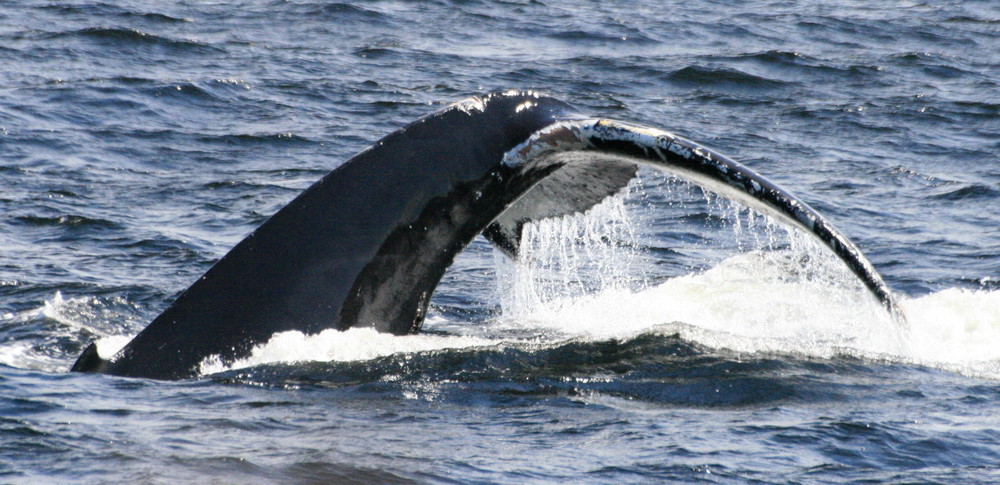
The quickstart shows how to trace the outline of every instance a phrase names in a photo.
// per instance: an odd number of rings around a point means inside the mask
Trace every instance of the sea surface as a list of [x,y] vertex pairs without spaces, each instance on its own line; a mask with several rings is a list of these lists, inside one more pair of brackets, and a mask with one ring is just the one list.
[[[8,0],[0,3],[0,483],[726,483],[1000,483],[1000,4],[993,0],[953,2],[832,0],[823,2],[694,0],[686,2],[586,1],[250,1]],[[513,88],[535,90],[567,101],[586,113],[660,127],[730,155],[808,202],[861,247],[894,290],[908,321],[896,323],[811,239],[685,183],[647,170],[626,191],[584,214],[531,224],[524,235],[525,255],[513,263],[479,237],[459,256],[434,295],[423,334],[398,338],[366,330],[280,335],[232,367],[205,361],[201,378],[169,382],[67,372],[84,347],[98,339],[102,348],[125,343],[250,231],[329,170],[407,123],[469,96]]]

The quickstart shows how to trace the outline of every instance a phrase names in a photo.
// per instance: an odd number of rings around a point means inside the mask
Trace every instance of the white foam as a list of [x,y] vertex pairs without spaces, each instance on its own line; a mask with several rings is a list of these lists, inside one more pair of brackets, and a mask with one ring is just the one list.
[[6,343],[0,347],[0,364],[13,367],[43,369],[48,367],[52,364],[36,351],[31,343],[23,342],[15,342],[13,343]]
[[672,278],[657,286],[637,292],[620,289],[611,289],[592,295],[554,299],[521,314],[511,325],[529,325],[550,330],[553,335],[601,339],[625,337],[667,323],[684,323],[677,329],[686,337],[707,345],[749,352],[764,351],[780,351],[828,357],[850,347],[867,354],[898,353],[902,351],[902,340],[897,327],[874,300],[862,292],[841,288],[832,291],[822,282],[788,281],[778,268],[788,262],[788,252],[755,252],[734,256],[708,271]]
[[1000,363],[1000,291],[976,291],[954,288],[930,294],[919,298],[903,300],[902,306],[909,319],[910,330],[907,340],[910,355],[915,361],[929,365],[958,366],[965,372],[974,373],[990,371]]
[[465,348],[495,344],[491,341],[472,337],[427,335],[397,336],[379,332],[370,328],[358,328],[345,331],[327,330],[315,335],[307,335],[297,331],[282,332],[274,335],[267,343],[257,346],[253,351],[251,356],[228,365],[223,364],[217,356],[209,357],[200,366],[201,375],[271,363],[316,361],[323,362],[369,360],[387,355],[459,348]]

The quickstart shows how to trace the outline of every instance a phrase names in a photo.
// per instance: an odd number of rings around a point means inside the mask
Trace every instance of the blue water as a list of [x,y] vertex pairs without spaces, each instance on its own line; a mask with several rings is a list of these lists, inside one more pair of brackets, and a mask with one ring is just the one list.
[[[0,9],[0,483],[523,483],[527,482],[888,483],[987,483],[1000,481],[1000,16],[997,2],[730,2],[699,0],[672,5],[619,1],[140,2],[12,0]],[[652,174],[593,214],[541,224],[530,232],[536,258],[511,264],[478,239],[456,261],[433,299],[425,336],[299,335],[235,368],[210,369],[199,379],[171,383],[66,372],[90,341],[134,335],[235,243],[322,175],[394,129],[466,96],[507,88],[533,89],[562,98],[588,113],[662,127],[738,159],[804,199],[860,245],[899,296],[910,322],[897,328],[794,235],[683,184]]]

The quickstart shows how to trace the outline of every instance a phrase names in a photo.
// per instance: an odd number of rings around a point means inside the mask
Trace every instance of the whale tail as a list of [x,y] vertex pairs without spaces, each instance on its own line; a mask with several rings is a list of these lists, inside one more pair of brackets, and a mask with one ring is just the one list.
[[247,355],[278,332],[294,330],[313,335],[323,330],[368,327],[399,335],[417,332],[422,324],[431,294],[456,255],[481,232],[504,253],[516,257],[522,228],[529,221],[583,211],[625,187],[640,165],[656,168],[765,213],[815,236],[838,256],[892,314],[902,320],[894,298],[881,276],[853,243],[804,202],[743,165],[688,140],[657,129],[583,115],[559,100],[533,93],[507,92],[468,99],[418,120],[389,135],[327,174],[240,242],[112,358],[103,360],[91,344],[72,370],[165,379],[194,377],[204,359],[214,356],[226,364]]

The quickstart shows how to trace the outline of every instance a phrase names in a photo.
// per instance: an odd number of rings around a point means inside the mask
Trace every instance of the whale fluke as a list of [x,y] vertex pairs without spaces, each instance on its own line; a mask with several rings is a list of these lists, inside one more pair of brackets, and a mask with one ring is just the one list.
[[833,250],[892,314],[901,315],[885,282],[854,244],[806,204],[749,169],[692,142],[663,131],[606,119],[585,117],[563,101],[529,92],[505,92],[470,98],[422,118],[389,135],[330,172],[262,224],[205,273],[115,356],[102,360],[92,343],[71,370],[160,379],[197,377],[201,362],[212,356],[227,364],[246,356],[277,332],[297,330],[310,335],[324,330],[369,327],[401,336],[419,331],[431,295],[455,256],[480,232],[507,255],[517,256],[521,227],[528,221],[583,211],[625,187],[642,164],[655,167],[806,230]]

